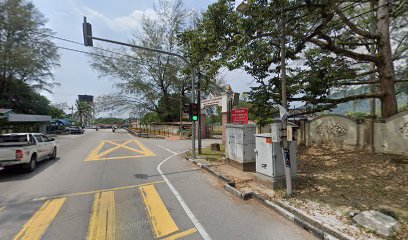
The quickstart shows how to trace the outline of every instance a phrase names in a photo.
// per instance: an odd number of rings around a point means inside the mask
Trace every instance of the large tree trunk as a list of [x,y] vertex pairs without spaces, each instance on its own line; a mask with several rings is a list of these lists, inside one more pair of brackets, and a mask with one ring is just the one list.
[[378,0],[377,21],[377,27],[379,35],[379,43],[378,50],[380,60],[377,64],[379,74],[380,88],[383,94],[381,98],[381,106],[382,118],[387,118],[397,113],[398,111],[397,106],[397,102],[395,92],[395,75],[393,61],[392,51],[390,42],[389,25],[389,4],[388,0]]

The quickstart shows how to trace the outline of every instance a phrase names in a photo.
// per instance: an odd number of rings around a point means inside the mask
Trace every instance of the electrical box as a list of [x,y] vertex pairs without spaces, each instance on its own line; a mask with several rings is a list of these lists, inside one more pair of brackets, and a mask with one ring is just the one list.
[[[256,159],[256,172],[269,177],[277,181],[285,178],[285,165],[283,157],[283,151],[281,139],[282,123],[280,122],[276,122],[271,125],[271,133],[255,134],[255,141],[256,149],[255,147]],[[291,164],[291,174],[294,178],[297,174],[296,144],[296,141],[289,141],[289,149]]]
[[255,139],[254,135],[256,132],[256,124],[226,124],[226,157],[231,160],[235,161],[241,164],[250,162],[255,163],[255,151],[254,153],[255,145]]

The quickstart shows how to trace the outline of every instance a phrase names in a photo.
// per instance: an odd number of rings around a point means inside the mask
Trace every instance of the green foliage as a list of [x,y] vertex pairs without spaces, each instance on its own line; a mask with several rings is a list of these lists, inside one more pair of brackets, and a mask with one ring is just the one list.
[[94,124],[121,124],[125,122],[125,120],[121,118],[98,118],[94,120]]
[[[133,48],[129,51],[122,49],[117,49],[114,51],[123,52],[122,56],[114,55],[115,60],[109,56],[92,58],[92,67],[99,72],[100,77],[107,77],[115,79],[116,94],[103,96],[97,99],[99,109],[103,111],[127,112],[140,117],[150,112],[155,113],[160,116],[160,120],[167,121],[172,121],[178,118],[178,113],[175,114],[178,105],[177,100],[180,96],[184,97],[189,91],[189,81],[182,73],[184,63],[176,57]],[[128,42],[150,48],[161,49],[170,52],[178,52],[178,47],[176,39],[177,33],[181,31],[186,16],[186,12],[181,1],[158,0],[155,9],[156,17],[151,17],[145,16],[142,21],[142,30],[133,36]],[[98,52],[99,56],[107,53],[105,51]]]
[[161,120],[157,113],[151,112],[146,114],[141,118],[141,120],[140,121],[142,125],[146,125],[151,123],[160,122],[161,122]]
[[346,112],[346,114],[345,115],[350,118],[358,122],[360,122],[364,121],[365,117],[369,116],[368,115],[368,113],[360,112]]
[[[384,66],[392,66],[387,62],[396,60],[389,60],[382,57],[390,54],[378,41],[385,43],[390,41],[386,33],[378,36],[369,31],[373,21],[378,26],[380,34],[391,27],[381,18],[375,19],[370,16],[380,7],[391,14],[393,27],[391,38],[399,43],[396,52],[400,59],[408,58],[407,38],[398,35],[407,31],[406,17],[408,8],[404,1],[396,1],[388,6],[377,6],[382,1],[372,1],[377,4],[372,10],[369,2],[353,1],[321,2],[305,1],[269,1],[259,0],[249,1],[249,9],[243,14],[236,11],[231,1],[219,0],[207,9],[198,20],[194,29],[186,32],[181,38],[184,43],[190,44],[189,53],[199,64],[210,65],[211,70],[226,67],[230,70],[242,68],[254,78],[258,86],[253,87],[249,97],[254,103],[254,113],[261,118],[272,116],[274,104],[280,104],[281,92],[280,84],[281,80],[280,71],[281,34],[282,8],[285,16],[287,78],[287,93],[289,101],[305,104],[302,109],[311,113],[332,109],[338,104],[356,100],[377,97],[388,105],[391,111],[383,110],[383,115],[394,114],[393,89],[385,84],[380,84],[386,94],[392,95],[386,98],[379,94],[360,94],[339,98],[331,98],[331,94],[344,86],[357,85],[367,81],[370,69],[367,63],[375,63],[378,81],[393,81],[392,69],[385,70]],[[370,53],[370,48],[376,48],[378,54],[374,55]],[[399,72],[403,73],[407,65],[403,65]]]
[[222,116],[221,107],[217,106],[215,108],[215,112],[207,111],[206,124],[211,125],[221,125],[222,123]]
[[400,112],[404,111],[408,111],[408,104],[404,104],[406,105],[402,105],[399,109]]
[[80,126],[90,125],[88,124],[90,124],[93,117],[93,107],[91,103],[90,102],[82,101],[77,100],[75,105],[77,110],[76,111],[74,114],[75,120],[76,118],[79,122]]
[[33,90],[30,86],[23,82],[15,80],[10,80],[4,90],[0,92],[0,108],[8,108],[13,109],[16,113],[31,114],[48,114],[50,110],[50,101],[46,97],[42,96]]
[[185,96],[181,96],[175,93],[170,95],[164,96],[159,100],[158,105],[158,116],[160,120],[160,122],[166,122],[179,121],[180,117],[180,98],[182,98],[182,105],[183,105],[190,102],[189,98]]
[[52,115],[50,116],[54,119],[60,119],[65,117],[65,114],[63,110],[51,105],[48,112],[48,115]]
[[8,84],[14,84],[10,81],[17,80],[23,81],[36,89],[46,90],[49,91],[54,86],[52,68],[58,65],[59,57],[56,46],[49,38],[54,34],[51,30],[45,27],[46,21],[44,17],[35,7],[32,3],[24,0],[4,0],[0,2],[0,91],[6,88]]

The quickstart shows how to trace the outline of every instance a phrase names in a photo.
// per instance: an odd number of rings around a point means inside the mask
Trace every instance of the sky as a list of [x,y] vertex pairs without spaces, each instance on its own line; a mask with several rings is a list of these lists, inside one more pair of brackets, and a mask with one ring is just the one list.
[[[48,20],[46,27],[51,29],[56,32],[56,36],[78,42],[83,43],[82,28],[83,17],[87,16],[87,21],[91,23],[94,36],[127,42],[131,38],[131,34],[140,26],[141,20],[144,15],[150,16],[154,13],[153,7],[155,0],[117,0],[113,1],[97,0],[31,0],[39,10]],[[96,96],[112,93],[116,90],[112,88],[113,79],[102,78],[98,78],[98,73],[90,67],[90,57],[85,54],[59,49],[61,57],[60,62],[60,66],[54,70],[55,80],[61,85],[53,89],[53,94],[43,93],[54,103],[66,103],[70,106],[74,104],[78,94],[86,94]],[[231,72],[223,70],[222,74],[235,92],[242,92],[249,91],[252,81],[251,77],[241,70],[236,70]],[[185,8],[197,11],[204,11],[208,5],[217,0],[183,0]],[[90,51],[90,49],[81,45],[60,40],[53,39],[57,46],[62,47],[71,48],[83,51]],[[115,46],[94,41],[94,46],[114,48]]]

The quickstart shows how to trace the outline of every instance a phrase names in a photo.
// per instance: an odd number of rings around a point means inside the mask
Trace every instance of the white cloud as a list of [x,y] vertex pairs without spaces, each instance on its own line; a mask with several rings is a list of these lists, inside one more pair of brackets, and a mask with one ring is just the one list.
[[135,10],[126,16],[121,16],[112,18],[105,15],[91,8],[86,7],[81,10],[82,14],[94,20],[101,21],[113,31],[122,31],[130,33],[134,31],[139,28],[140,28],[143,17],[144,16],[152,18],[156,17],[156,13],[152,8],[144,10]]

